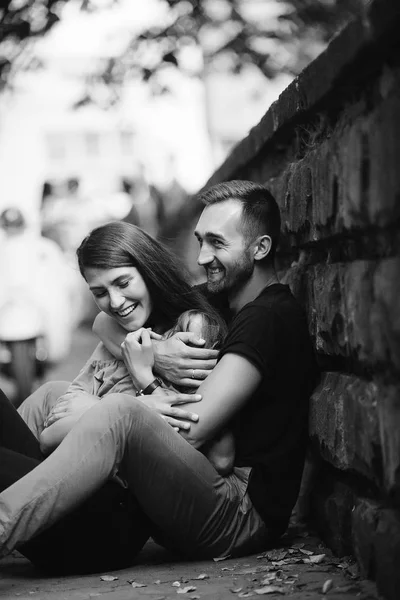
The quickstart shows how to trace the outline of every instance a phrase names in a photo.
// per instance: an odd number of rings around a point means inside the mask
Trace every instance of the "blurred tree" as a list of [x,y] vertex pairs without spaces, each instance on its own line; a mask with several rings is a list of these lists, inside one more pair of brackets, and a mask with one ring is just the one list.
[[[370,0],[161,0],[167,8],[165,23],[151,27],[133,39],[118,60],[110,60],[102,74],[104,81],[122,81],[129,74],[139,74],[143,80],[151,83],[154,90],[161,92],[165,91],[162,75],[163,70],[172,66],[190,75],[202,75],[220,68],[239,74],[246,65],[254,65],[268,78],[273,78],[280,73],[298,74],[326,45],[332,36],[351,18],[361,13]],[[197,68],[193,59],[197,54]]]
[[[172,66],[192,75],[202,75],[209,70],[221,68],[238,74],[246,64],[256,65],[266,77],[272,78],[278,73],[285,72],[296,75],[320,51],[335,32],[351,17],[359,13],[370,0],[159,0],[166,9],[164,23],[148,29],[132,39],[128,46],[120,57],[110,59],[98,75],[97,82],[112,86],[121,84],[127,76],[137,74],[145,81],[151,82],[155,91],[162,92],[166,89],[160,77],[163,69]],[[6,82],[12,65],[17,61],[26,45],[33,39],[45,34],[59,21],[62,9],[69,0],[0,0],[0,86]],[[100,10],[101,5],[94,0],[78,0],[83,10]],[[36,67],[35,58],[29,57],[30,64],[21,66]],[[197,55],[197,68],[192,66]],[[119,0],[108,0],[111,4]]]

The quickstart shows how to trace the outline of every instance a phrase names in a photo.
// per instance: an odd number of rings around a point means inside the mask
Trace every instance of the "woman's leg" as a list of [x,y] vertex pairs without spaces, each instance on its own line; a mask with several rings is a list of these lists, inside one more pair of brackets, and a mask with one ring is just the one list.
[[192,447],[157,414],[140,401],[130,396],[121,394],[109,396],[85,414],[57,449],[35,471],[36,476],[28,475],[0,495],[0,542],[3,554],[13,549],[15,545],[30,538],[47,524],[55,521],[73,507],[81,503],[118,469],[128,481],[130,488],[150,520],[175,546],[188,553],[200,553],[206,556],[219,556],[226,553],[253,552],[262,548],[268,541],[268,533],[239,480],[234,476],[222,478],[203,455]]
[[44,422],[58,398],[66,392],[70,384],[65,381],[50,381],[41,386],[22,403],[18,408],[18,412],[33,433],[38,440],[44,428]]
[[[105,484],[84,503],[41,534],[19,548],[22,553],[40,568],[61,573],[74,572],[92,572],[109,569],[128,567],[149,537],[149,525],[146,518],[130,493],[117,484],[110,481]],[[3,392],[0,389],[0,492],[12,485],[37,467],[43,458],[40,450],[38,441]],[[40,403],[37,394],[32,415],[38,416]],[[40,398],[47,399],[43,393]]]

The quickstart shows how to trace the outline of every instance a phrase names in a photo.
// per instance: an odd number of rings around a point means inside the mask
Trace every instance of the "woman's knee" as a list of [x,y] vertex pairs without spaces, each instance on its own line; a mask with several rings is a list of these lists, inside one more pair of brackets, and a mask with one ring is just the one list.
[[118,393],[114,394],[110,394],[103,398],[100,403],[100,406],[104,406],[104,408],[111,417],[111,414],[116,419],[126,416],[136,422],[152,412],[144,403],[134,396],[128,394]]

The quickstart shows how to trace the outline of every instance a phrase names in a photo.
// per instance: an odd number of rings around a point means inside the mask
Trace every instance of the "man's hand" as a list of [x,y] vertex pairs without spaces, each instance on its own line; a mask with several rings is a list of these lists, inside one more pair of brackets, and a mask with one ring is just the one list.
[[65,417],[69,417],[75,415],[81,415],[87,410],[99,402],[99,398],[85,392],[80,391],[78,395],[72,393],[68,393],[62,396],[53,407],[46,419],[44,423],[45,429],[57,421]]
[[198,422],[198,415],[185,409],[179,408],[179,404],[193,402],[197,402],[201,400],[201,395],[197,394],[188,394],[169,392],[166,394],[157,394],[156,390],[155,393],[147,396],[139,396],[138,398],[148,406],[161,415],[173,428],[177,430],[181,429],[187,431],[190,429],[190,422]]
[[155,340],[153,335],[153,345],[155,360],[155,368],[162,378],[171,382],[176,385],[197,389],[202,381],[208,376],[216,364],[219,351],[215,350],[202,348],[205,342],[192,332],[179,332],[165,340]]

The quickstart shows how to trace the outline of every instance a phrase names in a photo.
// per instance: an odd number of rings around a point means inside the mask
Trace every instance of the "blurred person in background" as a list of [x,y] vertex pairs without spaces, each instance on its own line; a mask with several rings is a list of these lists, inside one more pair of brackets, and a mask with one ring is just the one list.
[[67,356],[70,347],[72,330],[72,293],[71,282],[75,275],[68,267],[64,256],[58,245],[53,241],[45,238],[28,228],[25,218],[21,210],[13,206],[4,210],[0,216],[0,227],[3,235],[0,239],[0,276],[2,283],[0,290],[0,313],[5,303],[11,301],[17,302],[25,301],[36,307],[42,316],[43,329],[49,361],[58,362]]

